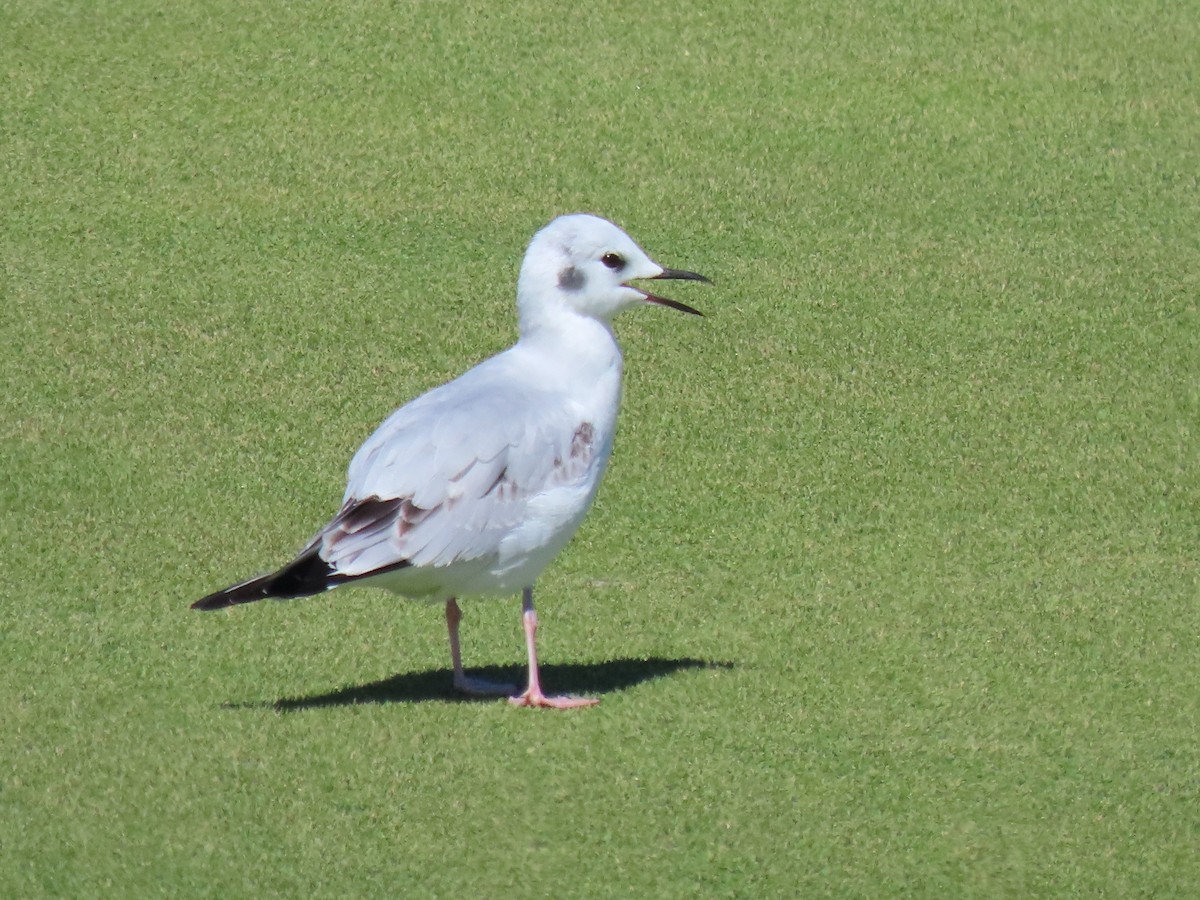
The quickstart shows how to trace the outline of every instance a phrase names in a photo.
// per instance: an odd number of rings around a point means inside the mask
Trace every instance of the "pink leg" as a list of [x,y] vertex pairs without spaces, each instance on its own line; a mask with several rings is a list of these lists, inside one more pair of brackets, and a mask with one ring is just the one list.
[[458,630],[462,615],[455,598],[451,598],[446,601],[445,612],[448,629],[452,660],[454,671],[453,682],[456,689],[467,694],[478,695],[510,695],[516,688],[512,685],[495,683],[466,676],[462,665]]
[[593,705],[599,703],[599,698],[579,698],[560,696],[547,697],[541,690],[536,652],[536,641],[537,619],[532,598],[532,587],[526,587],[523,592],[523,618],[528,654],[528,686],[525,692],[518,696],[508,698],[511,704],[519,706],[565,709]]

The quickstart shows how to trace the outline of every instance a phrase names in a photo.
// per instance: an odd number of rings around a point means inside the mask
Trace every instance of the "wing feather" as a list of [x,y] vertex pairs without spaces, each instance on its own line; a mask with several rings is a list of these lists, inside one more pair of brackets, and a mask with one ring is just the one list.
[[580,409],[560,393],[507,379],[503,396],[489,386],[487,378],[464,378],[424,395],[391,415],[352,459],[342,512],[318,535],[322,557],[345,577],[361,577],[400,566],[437,567],[496,555],[503,537],[522,523],[530,499],[551,488],[584,481],[596,455],[591,424],[584,421]]

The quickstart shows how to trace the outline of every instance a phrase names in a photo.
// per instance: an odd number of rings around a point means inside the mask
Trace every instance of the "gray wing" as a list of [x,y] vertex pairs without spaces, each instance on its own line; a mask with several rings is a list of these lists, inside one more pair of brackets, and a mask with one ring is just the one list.
[[585,420],[581,409],[562,395],[513,380],[488,380],[477,368],[462,378],[422,396],[393,413],[364,444],[351,462],[343,508],[312,542],[321,544],[320,554],[341,576],[355,578],[404,566],[439,567],[495,555],[502,539],[523,521],[529,500],[551,487],[584,483],[599,454],[592,425]]

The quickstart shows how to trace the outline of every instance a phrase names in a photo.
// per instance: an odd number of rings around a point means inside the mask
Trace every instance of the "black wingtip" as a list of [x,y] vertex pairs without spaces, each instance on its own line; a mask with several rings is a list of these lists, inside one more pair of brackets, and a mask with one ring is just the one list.
[[227,591],[222,591],[211,594],[191,604],[190,608],[194,610],[207,611],[217,610],[231,606],[241,602],[251,602],[252,599],[261,599],[259,598],[248,598],[244,600],[235,599],[229,596]]
[[332,567],[318,555],[317,548],[313,547],[276,572],[251,579],[210,594],[191,604],[191,609],[203,611],[219,610],[230,606],[268,599],[291,599],[314,595],[328,590],[334,583]]
[[279,573],[274,573],[244,582],[240,583],[210,594],[191,604],[191,609],[206,611],[218,610],[231,606],[265,599],[278,595],[273,591],[274,581]]

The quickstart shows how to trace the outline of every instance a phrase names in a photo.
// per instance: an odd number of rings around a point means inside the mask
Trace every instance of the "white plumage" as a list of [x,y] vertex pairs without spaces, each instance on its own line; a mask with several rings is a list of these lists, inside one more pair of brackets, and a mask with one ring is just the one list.
[[611,453],[621,390],[622,355],[611,328],[612,317],[631,304],[656,303],[696,314],[694,309],[629,284],[638,279],[708,280],[693,272],[661,268],[613,223],[587,214],[558,217],[532,239],[518,281],[519,339],[515,345],[393,412],[357,452],[350,463],[342,509],[286,567],[206,596],[193,607],[208,610],[270,597],[287,598],[310,595],[351,582],[384,588],[404,596],[445,602],[457,688],[475,693],[510,692],[512,688],[469,679],[463,671],[458,639],[458,596],[521,591],[529,660],[529,688],[511,701],[522,705],[568,707],[596,701],[544,696],[538,680],[532,586],[537,576],[571,538],[592,503]]

